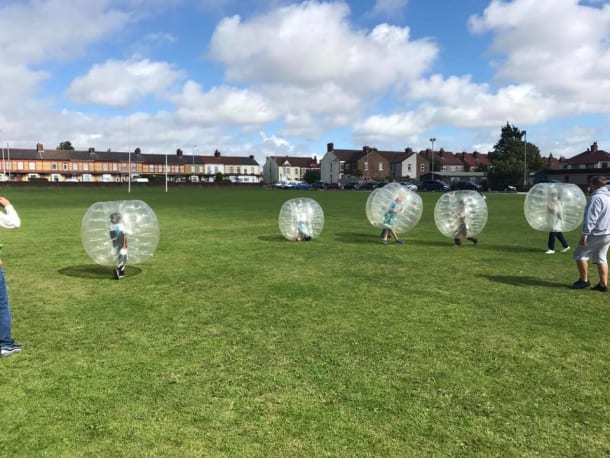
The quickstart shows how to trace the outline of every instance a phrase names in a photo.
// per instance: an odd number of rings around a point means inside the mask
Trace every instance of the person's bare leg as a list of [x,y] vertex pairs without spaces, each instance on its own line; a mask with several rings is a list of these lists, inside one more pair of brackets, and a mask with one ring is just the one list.
[[607,287],[608,285],[608,264],[606,263],[601,264],[601,263],[597,265],[598,269],[599,277],[599,282],[601,286],[603,286]]
[[581,280],[585,282],[589,281],[588,280],[588,261],[586,260],[577,260],[576,262]]

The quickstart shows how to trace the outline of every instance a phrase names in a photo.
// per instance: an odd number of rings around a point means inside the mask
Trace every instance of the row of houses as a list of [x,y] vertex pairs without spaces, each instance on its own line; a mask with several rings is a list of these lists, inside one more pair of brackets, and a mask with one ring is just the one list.
[[165,175],[172,181],[214,181],[218,174],[231,181],[242,183],[259,183],[261,174],[259,165],[252,155],[247,157],[233,156],[224,156],[217,150],[211,155],[185,156],[179,148],[175,154],[143,154],[139,147],[132,152],[95,151],[92,147],[86,151],[68,150],[46,150],[42,144],[38,143],[35,149],[20,148],[2,149],[2,167],[0,178],[4,181],[28,181],[34,179],[41,179],[56,182],[67,181],[90,182],[123,182],[135,177]]
[[[475,152],[449,152],[442,149],[435,151],[428,149],[417,152],[408,147],[403,151],[385,151],[365,146],[361,149],[336,149],[333,143],[328,143],[326,153],[318,163],[315,156],[311,158],[280,156],[272,156],[267,158],[264,168],[264,178],[266,183],[301,180],[308,170],[319,170],[322,182],[345,185],[354,180],[369,180],[382,181],[405,180],[419,181],[425,179],[441,177],[448,182],[461,181],[468,181],[485,184],[488,170],[493,166],[486,154]],[[532,171],[528,177],[529,184],[550,179],[587,186],[592,175],[608,174],[610,179],[610,153],[599,149],[596,141],[587,150],[569,159],[555,157],[551,154],[544,159],[544,168],[539,171]]]
[[[65,181],[92,182],[123,182],[135,177],[166,175],[172,181],[210,182],[217,180],[219,173],[223,179],[238,183],[267,184],[290,181],[302,181],[307,171],[316,171],[323,182],[344,185],[355,180],[373,180],[377,181],[410,180],[417,181],[438,175],[449,181],[471,181],[479,183],[486,181],[487,171],[492,167],[487,155],[475,151],[471,153],[426,150],[417,152],[408,147],[403,151],[387,151],[365,146],[360,149],[336,149],[333,143],[328,143],[326,152],[318,162],[317,157],[268,156],[262,168],[253,156],[224,156],[217,150],[211,155],[186,155],[178,148],[174,154],[144,154],[138,147],[132,153],[107,151],[99,152],[90,147],[87,151],[69,150],[46,150],[39,142],[34,149],[20,148],[2,149],[2,168],[0,172],[0,180],[25,181],[36,179],[43,179],[56,182]],[[592,175],[610,173],[610,153],[601,150],[595,141],[587,150],[569,159],[549,157],[545,158],[545,169],[530,173],[530,184],[549,179],[586,185]]]

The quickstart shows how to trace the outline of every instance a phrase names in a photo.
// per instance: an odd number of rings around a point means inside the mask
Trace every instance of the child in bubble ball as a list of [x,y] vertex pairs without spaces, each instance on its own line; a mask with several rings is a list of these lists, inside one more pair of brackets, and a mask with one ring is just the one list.
[[468,231],[468,212],[464,200],[460,199],[457,204],[453,212],[454,215],[458,221],[458,227],[454,234],[454,242],[455,246],[461,246],[462,244],[461,238],[465,238],[470,241],[475,245],[478,243],[478,239],[475,237],[467,237]]
[[402,212],[403,208],[401,204],[403,199],[403,196],[399,194],[391,203],[388,209],[384,215],[383,223],[382,238],[382,243],[387,244],[389,236],[392,235],[398,244],[405,244],[404,240],[399,239],[395,230],[394,227],[396,223],[396,220],[398,213]]
[[123,222],[122,215],[117,212],[113,212],[110,216],[110,236],[115,253],[117,257],[118,264],[116,269],[112,272],[116,281],[125,276],[125,268],[128,258],[127,239],[126,235],[127,235]]

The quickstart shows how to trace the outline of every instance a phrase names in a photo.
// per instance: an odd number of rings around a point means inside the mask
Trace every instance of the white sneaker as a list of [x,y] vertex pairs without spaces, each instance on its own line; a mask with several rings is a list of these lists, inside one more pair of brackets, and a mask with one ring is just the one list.
[[545,254],[554,254],[555,252],[554,250],[550,250],[550,249],[546,251]]
[[570,247],[569,246],[564,248],[560,251],[563,253],[566,252],[570,250]]

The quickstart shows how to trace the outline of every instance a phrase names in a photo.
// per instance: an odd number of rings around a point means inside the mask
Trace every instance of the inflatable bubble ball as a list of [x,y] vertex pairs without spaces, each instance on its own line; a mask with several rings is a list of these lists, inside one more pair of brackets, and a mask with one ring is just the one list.
[[285,202],[281,208],[278,221],[280,231],[285,238],[292,241],[310,241],[320,236],[324,226],[324,214],[322,208],[314,199],[308,198],[295,198]]
[[128,264],[136,264],[144,262],[153,255],[158,244],[160,235],[158,222],[155,213],[145,202],[137,200],[125,200],[123,201],[110,201],[94,203],[84,215],[81,226],[81,238],[84,249],[95,263],[104,266],[115,266],[120,262]]
[[417,225],[421,218],[423,210],[423,203],[421,197],[416,193],[397,183],[390,183],[382,187],[375,189],[369,196],[367,200],[365,210],[368,221],[375,227],[388,227],[393,229],[398,233],[410,231]]
[[473,237],[481,233],[485,226],[487,221],[488,213],[486,201],[479,192],[471,190],[460,190],[446,193],[439,198],[435,206],[434,213],[434,218],[437,229],[445,236],[451,238],[464,238]]
[[540,183],[532,187],[526,196],[524,203],[524,214],[529,225],[536,230],[548,232],[570,232],[581,225],[586,203],[586,198],[584,193],[577,185],[569,183]]

